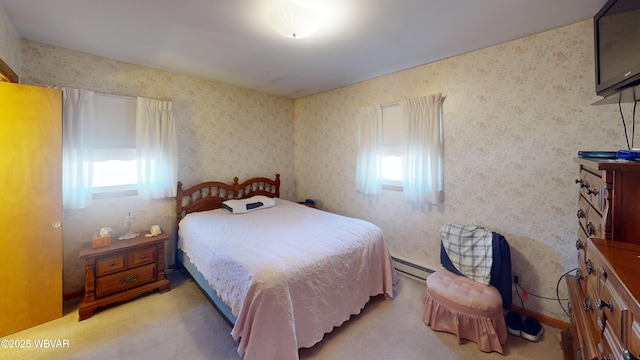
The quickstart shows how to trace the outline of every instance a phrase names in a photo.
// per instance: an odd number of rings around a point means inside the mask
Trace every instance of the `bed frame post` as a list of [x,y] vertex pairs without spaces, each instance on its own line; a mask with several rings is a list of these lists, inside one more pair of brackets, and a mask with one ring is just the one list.
[[238,197],[239,195],[239,179],[238,177],[234,177],[233,182],[233,197],[234,199]]
[[176,204],[176,228],[182,217],[182,210],[183,192],[183,188],[182,190],[183,185],[181,181],[178,181],[177,185]]

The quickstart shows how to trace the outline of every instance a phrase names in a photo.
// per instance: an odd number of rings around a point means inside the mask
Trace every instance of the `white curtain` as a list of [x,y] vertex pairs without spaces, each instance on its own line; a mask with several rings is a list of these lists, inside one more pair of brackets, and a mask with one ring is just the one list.
[[438,204],[444,200],[443,189],[444,182],[443,169],[443,162],[442,104],[444,99],[440,93],[434,95],[401,101],[402,118],[406,125],[406,133],[405,154],[403,168],[403,191],[407,202],[417,205]]
[[356,168],[356,189],[363,194],[372,195],[378,195],[382,193],[382,108],[376,105],[360,109],[359,114],[359,131],[358,152]]
[[177,138],[172,113],[172,102],[137,97],[136,130],[136,143],[138,163],[138,190],[140,199],[157,199],[176,196],[178,157]]
[[63,139],[62,152],[63,156],[62,163],[63,209],[77,209],[91,206],[92,202],[93,166],[94,132],[94,91],[61,87],[63,94]]

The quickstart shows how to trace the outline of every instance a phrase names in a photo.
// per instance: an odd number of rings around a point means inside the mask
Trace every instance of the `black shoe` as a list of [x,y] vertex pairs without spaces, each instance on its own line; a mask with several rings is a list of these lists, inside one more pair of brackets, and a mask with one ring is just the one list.
[[528,317],[522,322],[522,331],[521,336],[527,340],[534,342],[539,341],[539,337],[544,333],[544,329],[538,320]]
[[506,324],[508,333],[517,336],[521,336],[522,326],[523,328],[523,322],[522,317],[517,312],[512,311],[506,314],[505,319]]

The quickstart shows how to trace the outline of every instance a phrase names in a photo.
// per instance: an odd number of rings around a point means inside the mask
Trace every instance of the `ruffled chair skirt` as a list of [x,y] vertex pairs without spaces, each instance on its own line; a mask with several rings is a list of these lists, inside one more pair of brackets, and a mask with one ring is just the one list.
[[502,307],[501,295],[495,287],[482,284],[466,277],[457,275],[445,269],[441,269],[428,276],[426,283],[427,287],[425,291],[423,321],[434,330],[452,333],[457,335],[459,344],[464,339],[476,342],[480,350],[484,352],[495,352],[503,353],[502,345],[506,344],[507,338],[507,332]]

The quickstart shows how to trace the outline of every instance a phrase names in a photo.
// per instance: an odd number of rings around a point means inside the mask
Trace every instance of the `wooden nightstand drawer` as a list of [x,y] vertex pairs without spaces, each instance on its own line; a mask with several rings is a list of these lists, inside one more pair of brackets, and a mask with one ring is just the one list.
[[101,297],[113,293],[144,284],[155,280],[155,271],[156,267],[155,264],[148,265],[132,269],[115,274],[98,278],[96,282],[96,297]]
[[146,264],[156,262],[156,247],[148,247],[128,254],[128,268],[131,268]]
[[96,260],[96,276],[101,276],[124,270],[126,269],[125,256],[123,255],[115,255],[113,256],[105,257]]

